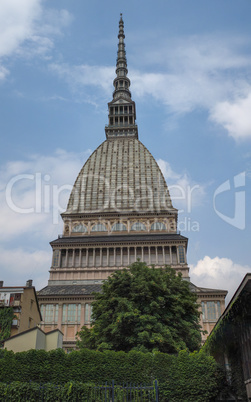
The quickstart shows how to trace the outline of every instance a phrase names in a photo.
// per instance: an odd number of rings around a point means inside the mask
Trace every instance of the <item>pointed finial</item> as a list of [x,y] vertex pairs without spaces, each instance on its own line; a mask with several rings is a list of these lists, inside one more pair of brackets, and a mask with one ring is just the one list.
[[129,89],[130,85],[130,81],[128,77],[127,76],[128,71],[127,68],[127,64],[125,47],[124,38],[125,40],[124,27],[124,23],[122,17],[122,13],[120,13],[119,29],[118,38],[119,39],[117,55],[116,74],[117,76],[114,81],[113,86],[114,84],[115,90],[112,97],[114,97],[122,95],[128,98],[131,98],[131,94]]
[[119,40],[118,44],[116,68],[116,77],[113,82],[114,87],[113,98],[112,102],[108,103],[109,111],[109,123],[105,130],[107,139],[111,138],[124,137],[138,138],[138,131],[136,123],[136,114],[135,103],[131,100],[130,84],[130,80],[127,76],[128,72],[127,67],[127,63],[124,39],[125,39],[124,28],[124,23],[122,17],[122,13],[120,13],[119,28],[118,38]]

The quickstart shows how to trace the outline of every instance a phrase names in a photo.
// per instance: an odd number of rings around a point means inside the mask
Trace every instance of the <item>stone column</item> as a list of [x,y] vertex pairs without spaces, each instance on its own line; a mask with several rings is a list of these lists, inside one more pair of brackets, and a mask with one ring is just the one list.
[[158,248],[156,245],[155,247],[156,261],[156,265],[158,265]]
[[142,245],[141,250],[141,260],[143,263],[144,259],[144,248]]
[[113,266],[116,266],[116,247],[114,247],[114,254],[113,252],[114,256],[114,262]]
[[87,247],[86,252],[86,267],[90,266],[89,265],[89,260],[88,262],[89,258],[89,250]]
[[73,249],[72,256],[72,267],[75,267],[75,249]]
[[172,248],[173,247],[169,246],[169,250],[170,260],[170,264],[172,264]]
[[80,327],[82,327],[84,325],[85,321],[85,303],[81,303],[81,312],[80,323]]
[[93,248],[93,262],[92,266],[95,267],[96,265],[95,261],[96,259],[96,252],[95,254],[96,250],[97,249]]
[[66,309],[65,320],[65,324],[69,323],[68,322],[68,304],[64,304],[66,305]]
[[163,265],[165,265],[165,246],[162,246],[163,260]]
[[80,249],[79,252],[79,267],[82,267],[82,249]]
[[109,255],[109,246],[107,249],[107,267],[110,266]]
[[62,324],[62,303],[58,303],[58,318],[57,327],[60,331],[61,330]]
[[69,255],[68,254],[69,250],[67,248],[66,250],[66,267],[68,267],[68,259]]
[[128,251],[127,249],[128,253],[128,265],[130,265],[130,246],[128,246]]
[[151,264],[151,248],[149,245],[148,247],[149,260],[148,264]]
[[121,254],[121,268],[123,265],[123,249],[121,246],[120,250]]
[[102,246],[100,249],[100,267],[102,267]]
[[61,254],[61,250],[57,251],[59,252],[58,265],[58,267],[62,267]]
[[84,320],[85,324],[88,324],[89,322],[89,303],[85,303],[85,313],[84,318],[85,316]]

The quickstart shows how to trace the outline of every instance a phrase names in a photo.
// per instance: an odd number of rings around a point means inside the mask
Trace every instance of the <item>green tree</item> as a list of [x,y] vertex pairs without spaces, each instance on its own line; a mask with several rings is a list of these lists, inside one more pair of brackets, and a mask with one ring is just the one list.
[[78,347],[101,350],[110,349],[117,351],[128,351],[133,350],[144,351],[160,351],[166,353],[175,353],[183,348],[193,351],[199,348],[201,340],[197,296],[190,290],[189,283],[183,280],[181,274],[176,274],[175,270],[169,267],[162,268],[148,267],[145,263],[137,261],[127,269],[117,271],[104,282],[101,293],[95,293],[95,300],[92,305],[92,325],[91,329],[83,327],[79,333]]
[[0,341],[2,341],[10,337],[11,333],[11,328],[12,322],[15,317],[14,312],[12,307],[4,307],[0,309]]

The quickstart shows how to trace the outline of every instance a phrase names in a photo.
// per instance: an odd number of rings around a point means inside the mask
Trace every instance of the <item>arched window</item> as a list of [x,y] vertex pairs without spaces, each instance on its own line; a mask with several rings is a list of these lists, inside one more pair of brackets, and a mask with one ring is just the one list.
[[116,223],[112,226],[111,231],[126,231],[127,229],[125,225],[121,223]]
[[72,230],[72,232],[86,233],[87,231],[87,230],[86,226],[82,225],[83,224],[79,224],[75,226],[74,226]]
[[166,230],[166,227],[164,223],[160,222],[156,222],[151,225],[151,230]]
[[146,231],[146,226],[143,224],[139,222],[134,223],[131,227],[131,230],[134,231]]
[[104,224],[98,223],[99,224],[95,224],[92,228],[91,231],[94,232],[106,232],[107,230],[106,226]]

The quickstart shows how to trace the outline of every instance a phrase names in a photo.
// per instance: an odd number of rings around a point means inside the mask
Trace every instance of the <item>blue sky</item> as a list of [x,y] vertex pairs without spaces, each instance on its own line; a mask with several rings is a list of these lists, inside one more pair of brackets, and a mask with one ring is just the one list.
[[125,24],[127,58],[132,97],[136,103],[139,138],[151,152],[161,167],[172,195],[174,206],[180,209],[179,228],[189,239],[188,256],[192,280],[196,285],[226,289],[232,294],[246,273],[251,271],[250,254],[251,230],[250,226],[251,130],[251,3],[247,0],[213,0],[209,2],[180,0],[134,1],[121,2],[117,1],[53,0],[2,0],[0,10],[0,92],[1,174],[0,178],[1,222],[1,278],[7,284],[22,284],[31,277],[37,289],[46,286],[51,259],[50,241],[63,231],[59,213],[65,209],[71,186],[87,157],[105,138],[104,127],[107,122],[107,104],[112,98],[115,70],[119,16],[122,11]]

